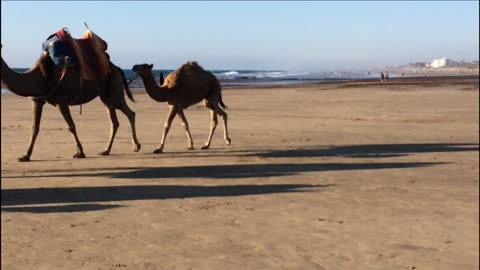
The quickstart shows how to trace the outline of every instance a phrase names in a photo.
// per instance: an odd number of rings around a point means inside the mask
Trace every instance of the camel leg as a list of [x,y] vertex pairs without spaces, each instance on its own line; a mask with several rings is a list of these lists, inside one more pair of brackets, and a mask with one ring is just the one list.
[[42,116],[43,108],[45,102],[41,100],[32,100],[33,117],[34,123],[33,121],[32,133],[30,141],[29,146],[25,155],[19,158],[18,157],[18,161],[23,162],[30,161],[30,157],[33,151],[33,149],[37,136],[39,132],[41,116]]
[[[213,106],[213,111],[219,115],[223,118],[223,137],[228,146],[229,145],[230,145],[232,141],[228,136],[227,121],[228,116],[227,113],[220,108],[217,103],[210,102]],[[207,141],[202,149],[208,149],[210,146],[211,137],[215,128],[210,128],[210,134],[208,137]],[[212,115],[212,127],[214,124],[214,118]]]
[[189,150],[194,150],[193,141],[192,137],[190,132],[188,123],[184,113],[182,109],[179,109],[178,113],[180,118],[181,118],[181,124],[184,128],[186,132],[189,143],[188,151]]
[[169,107],[169,111],[167,119],[164,124],[164,130],[159,148],[158,148],[153,152],[156,153],[162,153],[166,137],[170,128],[172,122],[174,118],[178,111],[178,109],[176,106],[172,105],[170,106]]
[[100,152],[99,155],[109,155],[113,144],[114,138],[117,132],[119,126],[119,122],[116,113],[115,108],[111,107],[107,107],[107,109],[111,124],[109,141],[107,146],[104,151]]
[[210,145],[213,135],[214,132],[218,122],[217,118],[217,114],[212,108],[211,113],[211,120],[210,131],[207,140],[205,144],[202,148],[203,149],[209,149]]
[[224,136],[225,141],[227,145],[229,145],[231,144],[231,140],[228,135],[227,123],[227,119],[228,117],[227,113],[220,108],[217,103],[213,103],[216,105],[213,105],[214,107],[215,112],[221,116],[222,116],[223,120]]
[[77,149],[77,153],[72,157],[76,158],[85,158],[85,155],[83,151],[83,148],[78,138],[74,122],[71,116],[71,115],[68,104],[59,104],[59,109],[62,115],[67,123],[69,132],[72,133],[73,137],[74,137]]
[[138,140],[137,138],[136,131],[135,116],[135,112],[130,109],[126,103],[124,99],[121,104],[117,109],[121,110],[124,113],[128,119],[130,123],[132,132],[132,140],[133,148],[134,152],[139,152],[141,145]]

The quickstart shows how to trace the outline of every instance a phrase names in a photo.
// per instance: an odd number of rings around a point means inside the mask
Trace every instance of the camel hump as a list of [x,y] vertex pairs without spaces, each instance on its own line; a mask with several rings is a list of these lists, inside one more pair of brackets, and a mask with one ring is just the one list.
[[181,72],[201,71],[204,71],[202,67],[195,61],[189,61],[181,66],[180,69]]
[[210,80],[210,78],[205,76],[210,76],[214,77],[214,75],[209,72],[204,70],[196,61],[189,61],[184,64],[173,72],[168,75],[165,79],[164,85],[167,85],[171,89],[184,87],[185,84],[189,84],[193,83],[195,84],[206,79]]

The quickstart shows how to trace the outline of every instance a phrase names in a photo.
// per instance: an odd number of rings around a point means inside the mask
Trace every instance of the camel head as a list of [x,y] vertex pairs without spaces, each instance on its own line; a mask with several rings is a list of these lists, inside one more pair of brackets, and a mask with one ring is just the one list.
[[140,64],[138,65],[134,65],[132,69],[136,74],[142,77],[152,73],[153,64]]

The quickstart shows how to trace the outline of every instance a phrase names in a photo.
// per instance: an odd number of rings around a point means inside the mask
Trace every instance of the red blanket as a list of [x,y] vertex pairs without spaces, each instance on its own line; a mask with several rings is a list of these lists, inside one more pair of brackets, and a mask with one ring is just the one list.
[[105,51],[106,51],[108,46],[106,42],[90,30],[87,30],[83,36],[79,39],[75,39],[63,28],[54,34],[71,49],[75,56],[77,61],[80,77],[87,80],[94,80],[98,78],[107,76],[110,72],[109,58]]

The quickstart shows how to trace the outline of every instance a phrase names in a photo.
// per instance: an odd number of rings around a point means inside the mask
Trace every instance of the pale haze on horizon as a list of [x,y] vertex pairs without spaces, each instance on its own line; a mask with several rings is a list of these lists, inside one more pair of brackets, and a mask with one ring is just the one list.
[[2,56],[11,67],[31,67],[41,54],[42,42],[51,34],[66,26],[73,36],[79,38],[85,31],[84,21],[97,34],[107,41],[112,62],[127,70],[137,63],[152,63],[158,69],[175,69],[186,61],[195,60],[207,69],[232,69],[329,71],[336,70],[374,69],[382,66],[420,62],[427,62],[443,57],[459,60],[471,61],[479,59],[479,1],[453,1],[359,2],[355,1],[343,2],[286,2],[264,1],[212,2],[100,1],[53,1],[47,2],[37,1],[27,2],[1,1],[1,30]]

